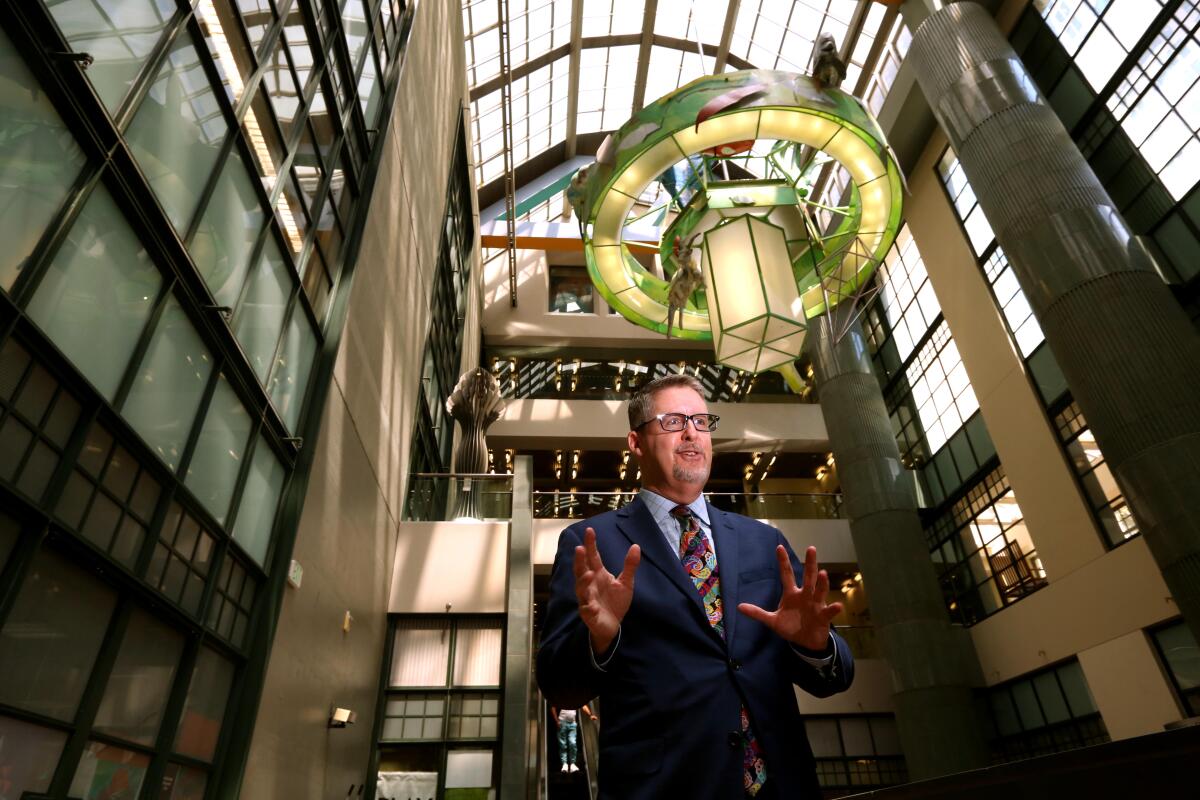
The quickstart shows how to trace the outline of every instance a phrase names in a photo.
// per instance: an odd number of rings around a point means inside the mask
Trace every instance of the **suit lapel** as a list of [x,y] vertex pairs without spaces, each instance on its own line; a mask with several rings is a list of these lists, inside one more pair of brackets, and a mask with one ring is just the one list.
[[631,542],[640,546],[643,560],[651,563],[688,599],[704,624],[719,641],[719,636],[707,621],[702,600],[694,584],[683,568],[679,556],[672,551],[650,511],[640,499],[636,499],[618,511],[617,527]]
[[723,608],[723,614],[726,643],[732,643],[738,621],[741,615],[737,610],[739,585],[738,576],[740,572],[739,559],[739,538],[730,520],[730,516],[709,504],[708,507],[713,537],[715,542]]

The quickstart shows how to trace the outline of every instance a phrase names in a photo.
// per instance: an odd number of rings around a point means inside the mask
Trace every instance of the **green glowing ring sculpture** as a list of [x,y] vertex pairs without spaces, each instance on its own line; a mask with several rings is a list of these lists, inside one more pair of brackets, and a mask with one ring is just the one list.
[[[850,210],[831,234],[823,237],[826,253],[840,254],[833,264],[816,252],[792,264],[807,320],[824,313],[827,296],[832,306],[851,296],[870,276],[895,239],[901,220],[903,180],[898,166],[875,119],[860,100],[838,89],[822,88],[809,76],[770,70],[749,70],[702,77],[645,107],[622,126],[602,150],[602,159],[590,167],[584,187],[583,227],[585,256],[591,279],[610,306],[635,323],[661,333],[667,333],[667,282],[650,273],[632,256],[623,238],[624,226],[636,199],[660,174],[683,159],[724,144],[754,139],[789,141],[822,150],[846,168],[851,178]],[[672,334],[692,341],[713,339],[706,307],[689,302]],[[731,92],[760,84],[761,88],[696,125],[697,115],[706,104]]]

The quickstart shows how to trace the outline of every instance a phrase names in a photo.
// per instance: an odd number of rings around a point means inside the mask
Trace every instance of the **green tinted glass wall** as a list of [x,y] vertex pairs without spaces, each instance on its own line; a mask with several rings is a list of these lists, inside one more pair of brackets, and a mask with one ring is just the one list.
[[145,797],[216,797],[236,783],[251,726],[267,640],[256,634],[276,610],[299,507],[282,499],[304,482],[303,436],[315,437],[320,411],[313,376],[329,374],[335,339],[344,321],[345,273],[354,254],[384,119],[362,116],[393,94],[412,13],[393,0],[355,0],[353,61],[337,0],[0,0],[0,228],[7,242],[0,266],[0,768],[15,796],[27,791],[92,798],[141,787]]

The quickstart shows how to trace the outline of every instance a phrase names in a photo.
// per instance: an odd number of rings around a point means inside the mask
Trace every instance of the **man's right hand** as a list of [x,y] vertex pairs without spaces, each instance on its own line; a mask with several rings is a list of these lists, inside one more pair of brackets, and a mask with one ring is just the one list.
[[599,655],[607,650],[616,636],[622,621],[631,604],[634,587],[634,577],[640,561],[640,547],[636,544],[631,546],[626,555],[622,572],[619,576],[614,576],[604,567],[596,546],[595,530],[589,527],[585,529],[584,544],[575,548],[574,571],[580,617],[589,629],[593,652]]

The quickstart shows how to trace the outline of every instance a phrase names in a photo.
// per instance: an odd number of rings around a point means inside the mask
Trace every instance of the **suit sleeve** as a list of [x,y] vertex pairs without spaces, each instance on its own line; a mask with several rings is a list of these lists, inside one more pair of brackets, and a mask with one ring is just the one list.
[[[852,685],[854,674],[854,663],[852,654],[846,641],[831,628],[829,644],[833,657],[828,666],[820,668],[813,666],[792,649],[788,648],[788,661],[792,682],[813,696],[820,698],[828,697],[846,690]],[[782,535],[777,531],[778,542],[785,547],[798,583],[802,581],[803,567],[790,545]]]
[[579,617],[573,569],[575,547],[582,544],[581,531],[572,526],[562,532],[551,575],[550,594],[537,659],[536,676],[539,687],[550,703],[561,708],[580,708],[600,693],[605,673],[596,667],[592,657],[588,629]]

